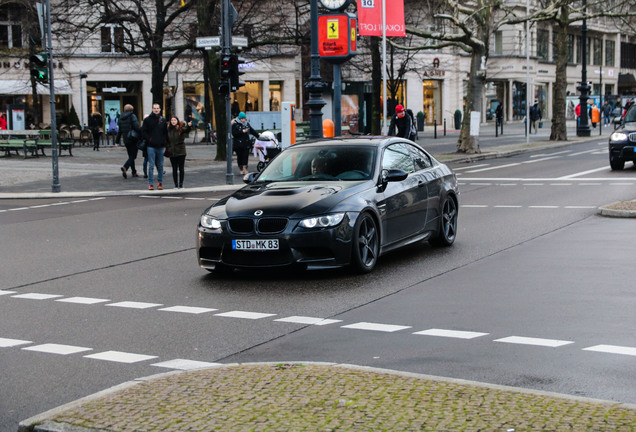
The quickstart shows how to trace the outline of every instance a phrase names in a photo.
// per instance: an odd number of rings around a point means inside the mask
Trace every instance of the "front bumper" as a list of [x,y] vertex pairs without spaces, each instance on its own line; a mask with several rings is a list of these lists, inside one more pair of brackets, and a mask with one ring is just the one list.
[[[229,231],[227,223],[223,222],[221,230],[212,230],[199,226],[197,234],[197,251],[199,264],[202,268],[213,269],[219,264],[240,268],[263,268],[289,266],[296,264],[302,264],[311,267],[339,267],[349,264],[351,257],[351,249],[355,219],[348,213],[340,224],[334,227],[313,230],[297,228],[298,221],[290,220],[285,230],[279,234],[265,235],[256,233],[246,234],[239,234]],[[277,239],[279,243],[279,249],[274,251],[232,250],[232,241],[238,239],[249,239],[266,240]]]
[[618,158],[622,160],[629,160],[636,161],[636,146],[632,143],[628,143],[622,142],[620,143],[609,143],[609,151],[611,155]]

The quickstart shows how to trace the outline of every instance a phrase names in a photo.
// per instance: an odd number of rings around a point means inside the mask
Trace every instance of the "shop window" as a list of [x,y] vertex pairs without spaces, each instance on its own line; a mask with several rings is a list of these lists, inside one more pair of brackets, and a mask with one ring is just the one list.
[[270,81],[269,86],[269,111],[281,111],[281,101],[283,100],[282,89],[283,81]]
[[426,124],[433,124],[433,120],[441,120],[441,94],[440,81],[436,80],[425,80],[423,83],[423,93],[424,97],[423,102],[423,111],[425,115],[425,120]]
[[549,31],[544,29],[537,29],[537,57],[542,60],[549,60]]
[[23,45],[23,38],[21,20],[21,16],[25,13],[19,5],[15,4],[6,4],[1,6],[0,7],[0,48],[21,48]]
[[233,93],[232,100],[232,116],[234,117],[238,116],[239,112],[262,111],[262,102],[261,98],[263,85],[261,81],[247,81],[245,86],[241,87],[235,92]]
[[194,128],[205,129],[205,87],[203,82],[184,82],[184,117],[185,121],[192,121]]
[[593,55],[593,60],[592,64],[595,65],[601,65],[602,63],[602,40],[597,38],[592,38],[591,41],[591,47]]
[[116,53],[123,52],[124,36],[123,27],[113,24],[109,24],[101,28],[101,52],[106,53]]
[[406,95],[405,86],[406,85],[405,81],[401,81],[397,82],[393,81],[387,82],[387,95],[388,99],[387,110],[387,116],[390,117],[395,113],[395,109],[396,105],[400,104],[407,108],[408,108],[406,98],[405,100]]
[[503,54],[503,32],[501,31],[497,31],[495,32],[494,45],[494,54],[500,55]]

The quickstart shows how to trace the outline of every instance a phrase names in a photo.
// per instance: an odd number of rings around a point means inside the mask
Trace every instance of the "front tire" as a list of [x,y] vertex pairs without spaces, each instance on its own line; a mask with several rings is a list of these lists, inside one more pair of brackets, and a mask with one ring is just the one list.
[[369,213],[362,213],[356,222],[354,229],[354,235],[352,247],[352,266],[354,270],[360,273],[367,273],[373,270],[377,262],[379,251],[379,234],[375,220]]
[[625,161],[622,160],[615,156],[610,154],[610,166],[612,170],[623,170],[624,168]]
[[438,233],[428,241],[435,246],[449,246],[453,244],[455,240],[457,232],[457,227],[458,213],[456,201],[451,197],[447,195],[442,203],[440,221],[440,225]]

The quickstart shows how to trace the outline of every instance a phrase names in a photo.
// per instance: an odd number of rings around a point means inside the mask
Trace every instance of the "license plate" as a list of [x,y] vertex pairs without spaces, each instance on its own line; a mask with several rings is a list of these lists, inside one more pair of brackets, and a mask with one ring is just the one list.
[[232,240],[232,249],[237,250],[254,250],[258,251],[275,250],[279,250],[279,243],[278,239],[270,239],[266,240]]

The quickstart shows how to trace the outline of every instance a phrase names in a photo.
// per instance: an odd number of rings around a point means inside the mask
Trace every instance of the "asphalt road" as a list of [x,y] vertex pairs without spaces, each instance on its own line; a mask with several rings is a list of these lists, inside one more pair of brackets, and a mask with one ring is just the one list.
[[119,383],[170,369],[156,364],[176,359],[210,362],[314,360],[344,362],[568,393],[632,403],[636,402],[634,315],[636,296],[629,278],[635,249],[629,240],[636,234],[632,221],[596,217],[596,207],[610,202],[635,198],[636,172],[630,165],[624,172],[610,172],[607,161],[605,140],[504,159],[454,165],[460,179],[460,231],[454,247],[439,250],[422,243],[383,257],[374,273],[358,277],[345,270],[300,273],[239,272],[230,277],[213,276],[197,268],[194,247],[195,226],[202,209],[224,194],[187,195],[180,197],[131,196],[85,199],[0,200],[0,231],[4,246],[0,254],[0,394],[0,431],[14,431],[19,420]]

